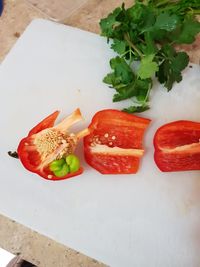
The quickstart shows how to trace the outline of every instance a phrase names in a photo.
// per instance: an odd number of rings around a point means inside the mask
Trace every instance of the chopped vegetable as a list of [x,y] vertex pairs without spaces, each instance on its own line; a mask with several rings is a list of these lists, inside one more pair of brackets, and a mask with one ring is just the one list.
[[58,111],[53,113],[37,125],[29,132],[28,136],[22,139],[18,147],[17,151],[19,158],[26,169],[32,172],[36,173],[46,179],[54,180],[58,180],[65,179],[81,174],[83,170],[78,159],[74,154],[78,141],[82,138],[89,133],[88,129],[84,129],[76,134],[68,132],[69,128],[74,124],[82,120],[82,116],[79,109],[76,109],[73,113],[58,124],[54,126],[55,121],[59,113]]
[[53,172],[56,177],[64,177],[70,172],[69,167],[67,164],[63,164],[60,169],[53,171]]
[[177,171],[200,170],[200,123],[198,122],[186,121],[177,121],[166,124],[159,128],[156,133],[154,137],[154,143],[155,151],[154,156],[155,162],[160,170],[164,172]]
[[78,171],[78,170],[80,167],[80,162],[77,156],[76,156],[72,154],[71,154],[67,156],[66,159],[66,163],[68,164],[70,173],[72,173]]
[[[160,83],[164,85],[168,91],[172,89],[174,82],[180,82],[182,79],[182,72],[189,63],[189,56],[184,52],[178,52],[173,48],[177,44],[190,44],[194,42],[196,36],[200,31],[200,22],[197,21],[196,15],[200,13],[200,0],[195,0],[136,0],[134,5],[126,9],[124,4],[116,9],[105,18],[100,21],[101,35],[107,37],[108,42],[112,38],[111,48],[119,55],[110,60],[111,73],[107,74],[103,81],[116,91],[113,97],[113,101],[119,101],[130,98],[133,103],[130,107],[125,108],[124,111],[131,113],[136,112],[143,112],[149,108],[149,97],[151,89],[153,85],[153,79],[155,75]],[[140,61],[139,67],[132,63]]]
[[60,170],[65,163],[65,162],[64,158],[63,158],[56,160],[52,161],[49,165],[49,169],[53,172]]
[[84,153],[87,163],[98,171],[103,174],[124,174],[135,173],[138,171],[140,160],[144,153],[143,144],[143,137],[146,129],[150,122],[150,119],[141,118],[121,111],[109,109],[97,112],[94,116],[89,126],[90,134],[84,137]]

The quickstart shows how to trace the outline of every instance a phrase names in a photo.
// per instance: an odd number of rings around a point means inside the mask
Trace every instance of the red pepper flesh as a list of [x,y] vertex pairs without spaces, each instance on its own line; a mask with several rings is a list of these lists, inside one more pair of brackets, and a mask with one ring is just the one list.
[[144,152],[143,147],[143,136],[146,129],[150,122],[149,119],[142,118],[117,110],[110,109],[97,112],[94,116],[88,128],[89,128],[90,134],[84,137],[84,153],[87,163],[98,171],[103,174],[126,174],[135,173],[138,171],[140,160]]
[[195,170],[200,170],[200,123],[191,121],[181,120],[180,121],[176,121],[166,124],[159,128],[155,134],[154,139],[154,148],[155,146],[154,158],[155,162],[160,170],[164,172],[180,171]]
[[56,111],[54,112],[44,119],[34,127],[30,130],[28,136],[30,136],[39,132],[47,128],[53,127],[58,116],[60,112],[58,111]]
[[[60,135],[58,138],[70,138],[73,140],[77,141],[81,138],[87,134],[87,129],[86,129],[71,137],[67,135],[63,134],[65,127],[63,126],[67,125],[67,129],[68,128],[77,121],[82,120],[81,114],[79,108],[68,117],[59,124],[54,126],[55,121],[60,111],[56,111],[47,117],[34,127],[29,133],[27,137],[23,138],[20,142],[18,146],[17,152],[20,160],[25,168],[30,171],[35,173],[46,179],[51,180],[61,180],[73,177],[78,175],[83,172],[83,168],[81,166],[77,172],[70,173],[65,176],[61,177],[56,177],[50,169],[49,170],[48,164],[43,166],[43,161],[41,153],[38,148],[36,144],[36,139],[41,135],[47,133],[49,139],[50,134],[53,132],[57,139],[58,134]],[[65,142],[59,144],[57,150],[62,146],[65,146],[66,140],[62,140],[58,142]],[[49,147],[48,140],[44,140],[47,147]]]

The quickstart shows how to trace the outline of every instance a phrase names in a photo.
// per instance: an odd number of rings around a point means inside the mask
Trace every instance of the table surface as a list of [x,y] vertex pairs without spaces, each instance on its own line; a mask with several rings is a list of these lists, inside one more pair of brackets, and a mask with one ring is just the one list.
[[[99,29],[98,23],[100,18],[106,16],[114,7],[119,6],[123,1],[127,6],[133,3],[133,0],[108,0],[50,0],[17,0],[6,0],[3,14],[0,20],[0,34],[1,38],[0,53],[0,62],[4,59],[6,55],[12,47],[20,35],[31,21],[36,18],[45,18],[54,20],[69,25],[90,31],[98,33]],[[0,214],[0,246],[5,249],[35,264],[39,267],[51,267],[55,266],[60,267],[86,266],[88,267],[105,266],[105,265],[80,253],[62,245],[18,223]],[[191,46],[187,46],[186,48],[189,52],[191,61],[199,63],[200,54],[199,43],[199,37],[197,42]]]

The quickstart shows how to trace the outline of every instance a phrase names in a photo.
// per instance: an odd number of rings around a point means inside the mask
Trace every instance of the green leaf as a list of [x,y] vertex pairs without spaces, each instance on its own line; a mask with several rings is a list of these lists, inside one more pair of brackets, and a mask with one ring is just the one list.
[[145,32],[144,35],[145,44],[143,44],[143,48],[141,48],[141,49],[143,53],[144,54],[148,55],[155,54],[157,53],[158,49],[156,45],[154,40],[153,39],[151,32]]
[[130,67],[122,57],[121,59],[118,55],[118,57],[112,58],[110,61],[110,65],[113,72],[109,73],[104,77],[103,82],[104,82],[110,85],[117,90],[125,87],[130,85],[133,81],[135,76],[132,69]]
[[109,73],[104,77],[103,82],[107,84],[114,85],[115,83],[115,74],[113,73]]
[[137,91],[138,89],[135,83],[135,81],[132,82],[132,83],[126,86],[122,87],[119,89],[118,89],[116,94],[114,94],[113,98],[113,102],[118,102],[123,100],[128,99],[136,95],[137,95],[138,91]]
[[158,44],[159,42],[162,43],[164,42],[165,43],[167,38],[165,38],[169,35],[167,35],[167,31],[162,29],[158,29],[153,27],[150,32],[153,40],[157,42]]
[[120,24],[119,23],[117,20],[117,16],[119,15],[122,10],[120,7],[117,7],[113,12],[108,15],[109,16],[100,20],[101,35],[105,36],[109,38],[112,38],[115,31],[115,27]]
[[172,16],[170,13],[166,12],[164,13],[162,13],[159,15],[158,16],[155,23],[154,27],[158,29],[165,30],[169,32],[170,32],[176,29],[177,25],[179,22],[179,18],[176,14],[172,14]]
[[172,64],[172,69],[177,72],[180,72],[186,68],[189,62],[189,56],[184,52],[178,52],[174,58],[173,58],[171,62]]
[[117,57],[116,57],[110,60],[110,62],[111,69],[115,70],[114,71],[115,77],[120,80],[120,82],[124,84],[128,84],[128,83],[132,82],[134,74],[133,73],[132,69],[130,67],[123,58]]
[[161,48],[159,56],[162,57],[162,63],[160,64],[159,69],[156,74],[160,83],[164,84],[164,85],[168,90],[168,91],[172,89],[174,82],[179,82],[182,80],[182,76],[181,71],[188,65],[189,61],[189,56],[184,52],[176,52],[175,49],[168,45],[165,45]]
[[124,108],[122,111],[129,113],[140,113],[145,111],[149,109],[150,107],[146,104],[147,105],[139,106],[131,106],[127,108]]
[[158,72],[158,65],[157,63],[153,61],[155,55],[151,54],[153,55],[147,55],[146,57],[142,58],[141,63],[140,65],[137,73],[140,78],[143,79],[151,78],[155,73],[157,70]]
[[112,44],[111,47],[112,49],[120,55],[124,54],[126,51],[127,44],[126,41],[115,39],[114,39]]
[[146,14],[146,9],[145,5],[142,5],[138,3],[137,3],[131,7],[127,9],[127,16],[130,21],[135,23],[137,24],[142,22],[145,14]]
[[133,82],[126,86],[120,88],[116,90],[117,92],[113,97],[113,102],[117,102],[123,100],[134,97],[137,99],[137,104],[140,105],[141,105],[148,101],[148,93],[152,86],[152,81],[151,79],[147,79],[143,80],[136,78]]
[[172,36],[172,40],[179,44],[190,44],[194,42],[195,41],[195,37],[200,31],[200,22],[197,21],[190,18],[187,18],[183,23],[179,33],[174,36]]

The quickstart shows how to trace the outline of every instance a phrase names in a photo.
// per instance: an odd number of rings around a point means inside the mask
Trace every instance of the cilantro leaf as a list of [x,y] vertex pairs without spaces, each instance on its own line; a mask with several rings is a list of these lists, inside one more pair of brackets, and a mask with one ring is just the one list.
[[110,73],[109,73],[103,78],[103,82],[107,84],[114,86],[113,87],[117,86],[118,83],[119,85],[120,81],[121,80],[117,80],[116,82],[116,78],[114,72]]
[[174,30],[175,28],[176,30],[177,25],[179,22],[179,17],[175,14],[171,14],[167,12],[159,14],[156,20],[154,27],[158,29],[165,30],[170,32]]
[[112,49],[120,55],[124,54],[126,51],[127,45],[126,41],[122,40],[114,39],[112,44],[111,47]]
[[137,3],[131,7],[127,9],[127,16],[130,21],[135,23],[138,24],[143,23],[143,19],[144,17],[147,13],[146,6],[144,5],[142,5],[138,3]]
[[165,87],[169,90],[171,90],[174,82],[179,82],[182,80],[182,76],[181,71],[188,65],[189,61],[189,56],[184,52],[176,52],[175,49],[168,45],[165,45],[161,48],[160,53],[160,57],[162,57],[162,63],[160,64],[159,69],[156,74],[160,83],[163,83]]
[[137,73],[140,78],[143,79],[151,78],[155,73],[157,70],[158,72],[158,65],[157,63],[153,61],[155,55],[151,54],[153,55],[147,55],[146,57],[142,58],[140,66]]
[[128,113],[140,113],[145,111],[149,109],[150,107],[146,104],[147,105],[139,106],[130,106],[127,108],[125,108],[122,110]]
[[100,20],[100,25],[102,33],[103,36],[107,36],[108,38],[112,38],[114,34],[115,30],[115,28],[118,24],[119,26],[119,22],[117,22],[117,17],[120,13],[122,9],[120,7],[116,8],[111,14],[109,14],[107,18],[104,18]]
[[190,18],[187,18],[183,23],[180,30],[179,34],[174,35],[172,39],[171,37],[172,40],[179,44],[190,44],[194,42],[195,41],[195,37],[200,31],[200,22],[194,20]]
[[186,65],[187,66],[189,62],[189,56],[184,52],[178,52],[177,54],[176,52],[176,56],[172,59],[172,69],[177,72],[180,72],[185,69]]
[[141,47],[142,52],[146,55],[156,54],[158,50],[158,49],[154,40],[152,36],[151,32],[145,32],[144,35],[145,46],[143,43],[143,47]]
[[[196,15],[200,13],[200,0],[136,0],[132,6],[126,9],[124,4],[113,11],[100,21],[101,35],[107,37],[108,42],[112,38],[111,49],[115,51],[118,55],[110,60],[110,66],[112,71],[105,76],[103,81],[115,90],[113,98],[113,102],[124,100],[130,98],[135,103],[124,110],[132,113],[146,110],[148,106],[150,91],[153,84],[152,78],[155,75],[160,83],[164,85],[168,91],[172,89],[174,83],[182,81],[182,72],[189,63],[189,56],[184,52],[177,52],[174,48],[173,44],[188,44],[193,42],[196,36],[200,31],[200,22],[197,21]],[[139,62],[139,68],[135,67],[134,62]]]
[[128,83],[132,82],[134,75],[132,69],[130,67],[123,58],[121,58],[118,56],[110,60],[110,65],[112,70],[113,68],[115,76],[121,83],[125,84],[129,84]]
[[118,102],[122,100],[128,99],[136,95],[137,95],[138,91],[137,93],[137,87],[135,81],[133,81],[133,82],[126,86],[124,86],[118,89],[117,91],[118,92],[114,94],[113,98],[113,102]]
[[148,101],[148,93],[152,86],[152,80],[150,79],[141,80],[141,79],[135,77],[135,79],[130,83],[125,86],[118,87],[117,89],[115,88],[117,92],[113,97],[113,102],[117,102],[123,100],[134,97],[137,99],[138,104],[140,104],[144,103]]
[[109,73],[104,77],[103,82],[104,82],[110,85],[117,90],[123,88],[125,88],[130,85],[133,81],[135,77],[135,76],[132,70],[128,64],[126,63],[125,59],[121,58],[118,56],[116,57],[111,59],[110,62],[111,70],[112,68],[113,72]]

